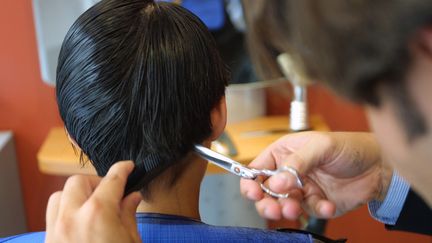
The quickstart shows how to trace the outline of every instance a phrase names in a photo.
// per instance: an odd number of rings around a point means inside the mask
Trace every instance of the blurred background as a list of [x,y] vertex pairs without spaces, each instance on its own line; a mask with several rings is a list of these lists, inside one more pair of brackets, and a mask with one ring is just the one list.
[[[6,163],[1,158],[6,158],[16,161],[16,165],[3,167],[0,165],[0,177],[4,178],[15,173],[17,180],[0,180],[0,202],[8,201],[13,189],[15,199],[16,213],[11,210],[7,203],[0,203],[0,219],[8,223],[11,217],[19,217],[21,209],[23,219],[17,233],[44,230],[45,224],[45,207],[50,194],[62,188],[67,177],[50,175],[41,172],[38,167],[37,154],[51,129],[55,127],[62,127],[62,122],[58,114],[55,99],[53,80],[49,78],[49,70],[44,77],[38,52],[38,46],[33,5],[31,0],[2,0],[0,10],[0,131],[11,131],[13,135],[14,154],[0,157],[0,163]],[[252,67],[245,43],[244,32],[247,31],[236,13],[238,6],[229,8],[227,1],[210,0],[212,8],[220,9],[219,15],[203,14],[210,19],[206,23],[212,31],[219,44],[223,57],[233,70],[233,84],[252,83],[259,80]],[[329,220],[324,233],[333,238],[348,238],[350,242],[432,242],[432,238],[406,233],[385,231],[384,226],[371,218],[366,207],[363,207],[337,219]],[[368,131],[367,122],[362,109],[336,97],[324,88],[316,84],[308,87],[308,105],[310,114],[319,114],[332,131]],[[265,86],[252,100],[263,100],[257,105],[262,105],[262,115],[288,115],[291,97],[291,85],[285,82],[276,86]],[[267,228],[299,227],[300,223],[281,220],[264,222]],[[227,91],[234,93],[239,90],[254,90],[251,85],[242,89],[237,87]],[[0,223],[0,233],[5,231],[1,227],[7,227]],[[56,19],[51,19],[54,24]],[[247,210],[255,210],[251,207]]]

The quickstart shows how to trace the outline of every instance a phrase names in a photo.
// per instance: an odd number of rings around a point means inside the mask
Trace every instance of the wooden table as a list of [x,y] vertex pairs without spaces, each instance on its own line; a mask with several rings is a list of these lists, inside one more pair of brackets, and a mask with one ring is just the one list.
[[[288,133],[287,129],[289,125],[289,121],[287,116],[276,116],[274,117],[263,117],[233,124],[227,125],[226,130],[237,149],[238,153],[233,159],[242,163],[247,164],[251,161],[270,144]],[[68,176],[74,174],[97,174],[91,163],[82,166],[79,162],[79,154],[75,153],[72,146],[67,137],[63,127],[57,127],[50,130],[48,135],[38,153],[38,163],[40,171],[47,174],[60,175]],[[329,129],[320,116],[311,116],[310,120],[313,130],[322,131],[328,131]],[[209,163],[207,173],[220,173],[225,171]]]

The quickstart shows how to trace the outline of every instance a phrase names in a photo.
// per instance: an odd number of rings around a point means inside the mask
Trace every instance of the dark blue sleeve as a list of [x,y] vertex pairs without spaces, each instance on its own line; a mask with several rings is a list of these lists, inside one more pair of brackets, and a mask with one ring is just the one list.
[[410,190],[402,210],[398,219],[395,225],[386,225],[387,229],[394,230],[406,231],[423,234],[432,235],[432,210],[414,191]]

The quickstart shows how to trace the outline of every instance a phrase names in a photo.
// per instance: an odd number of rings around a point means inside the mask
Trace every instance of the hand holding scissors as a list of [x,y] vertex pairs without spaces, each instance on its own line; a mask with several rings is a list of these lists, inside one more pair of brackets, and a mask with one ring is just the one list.
[[303,188],[297,191],[295,181],[291,173],[282,172],[270,177],[265,183],[272,191],[280,193],[291,192],[290,198],[282,200],[270,197],[265,197],[258,182],[248,180],[241,180],[240,187],[243,196],[255,202],[256,209],[262,217],[275,220],[283,218],[296,220],[305,212],[312,216],[323,218],[332,218],[346,213],[371,200],[383,200],[393,171],[381,158],[379,147],[374,136],[369,133],[336,133],[314,132],[303,132],[284,136],[267,147],[250,165],[257,168],[282,168],[286,166],[292,167],[302,176]]
[[288,172],[292,174],[296,179],[297,187],[302,188],[303,184],[297,172],[294,168],[286,166],[280,168],[276,170],[258,169],[250,168],[244,165],[225,156],[215,152],[203,146],[199,145],[195,145],[195,152],[205,159],[206,159],[211,163],[224,169],[232,173],[245,179],[256,180],[258,181],[262,190],[269,195],[276,198],[289,198],[289,193],[282,194],[274,192],[264,185],[264,180],[260,180],[258,179],[260,176],[267,177],[273,176],[279,173],[284,172]]

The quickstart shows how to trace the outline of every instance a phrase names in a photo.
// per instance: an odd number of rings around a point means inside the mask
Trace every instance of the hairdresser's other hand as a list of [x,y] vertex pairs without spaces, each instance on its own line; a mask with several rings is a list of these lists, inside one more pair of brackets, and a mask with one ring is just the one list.
[[295,220],[301,215],[303,209],[310,215],[321,218],[330,218],[341,215],[362,205],[373,199],[378,200],[384,200],[392,175],[392,169],[382,161],[379,147],[373,135],[368,133],[337,133],[305,132],[285,136],[271,145],[250,164],[251,167],[273,169],[289,166],[297,170],[302,178],[304,185],[302,190],[296,189],[295,177],[287,172],[270,177],[265,183],[272,191],[280,193],[290,193],[290,197],[286,199],[275,199],[263,193],[257,182],[250,180],[241,180],[241,192],[247,198],[255,201],[257,211],[263,217],[276,220],[283,218]]
[[141,199],[140,193],[134,193],[129,195],[123,199],[124,188],[126,183],[127,177],[133,168],[133,163],[129,161],[127,162],[119,162],[113,165],[105,177],[101,178],[94,176],[73,176],[68,179],[62,191],[52,194],[48,202],[46,218],[46,243],[52,243],[63,242],[61,243],[74,242],[85,243],[89,242],[96,243],[125,242],[130,243],[141,242],[137,229],[135,217],[135,213]]

